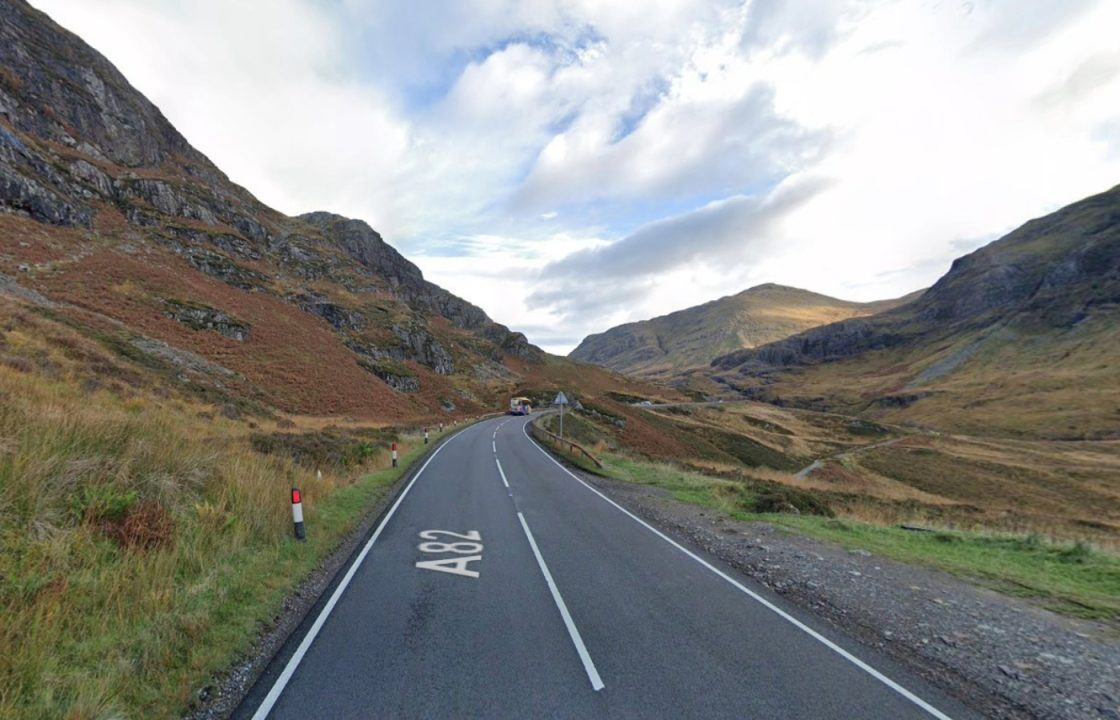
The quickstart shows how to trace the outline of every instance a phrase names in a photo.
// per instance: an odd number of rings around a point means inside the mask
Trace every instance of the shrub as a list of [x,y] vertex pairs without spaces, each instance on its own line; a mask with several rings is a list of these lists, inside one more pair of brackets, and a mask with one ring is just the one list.
[[768,484],[754,494],[750,499],[745,501],[748,510],[759,513],[786,513],[815,515],[833,518],[834,513],[827,503],[817,496],[808,492],[775,484]]
[[144,501],[128,509],[119,521],[105,522],[101,524],[101,530],[118,543],[121,547],[145,550],[171,545],[174,536],[175,524],[165,508],[153,501]]
[[396,430],[367,431],[360,436],[328,429],[320,432],[255,434],[251,438],[252,448],[264,454],[286,456],[302,466],[313,469],[324,468],[351,468],[360,466],[376,456],[398,437]]
[[1092,555],[1092,551],[1089,545],[1082,541],[1078,541],[1073,545],[1059,552],[1059,556],[1062,561],[1069,563],[1082,564],[1088,561]]
[[83,485],[72,498],[70,504],[71,513],[75,520],[93,523],[111,522],[115,523],[122,520],[137,501],[138,493],[132,490],[124,490],[111,484]]

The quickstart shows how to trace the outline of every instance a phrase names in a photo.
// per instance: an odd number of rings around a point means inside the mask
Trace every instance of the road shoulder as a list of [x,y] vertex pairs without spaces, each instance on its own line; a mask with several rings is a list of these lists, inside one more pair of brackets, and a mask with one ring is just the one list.
[[568,465],[569,469],[631,511],[684,544],[707,553],[868,646],[879,650],[986,716],[994,718],[1120,718],[1120,643],[1108,625],[1059,616],[1025,601],[976,587],[939,571],[907,565],[862,551],[848,551],[834,544],[795,535],[767,523],[737,521],[706,508],[679,502],[658,489],[591,475]]
[[[436,440],[427,451],[416,457],[386,493],[374,503],[358,524],[284,600],[278,613],[268,625],[263,627],[251,647],[246,648],[245,658],[219,677],[206,697],[200,699],[199,707],[183,716],[183,720],[224,720],[232,716],[250,696],[255,696],[259,685],[271,685],[267,677],[275,669],[282,669],[286,657],[290,656],[347,569],[352,564],[383,518],[427,461],[441,447],[471,425]],[[268,689],[263,688],[262,698]]]

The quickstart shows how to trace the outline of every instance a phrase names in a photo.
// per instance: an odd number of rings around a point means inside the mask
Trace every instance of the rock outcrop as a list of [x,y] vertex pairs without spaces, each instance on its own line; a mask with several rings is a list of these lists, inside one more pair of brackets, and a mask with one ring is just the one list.
[[[305,362],[306,368],[262,368],[258,377],[282,398],[301,394],[282,390],[283,383],[309,383],[315,362],[342,362],[336,381],[353,383],[353,392],[334,391],[335,407],[375,405],[370,373],[392,391],[416,393],[455,374],[468,386],[480,379],[508,357],[537,363],[544,355],[521,335],[491,320],[484,311],[432,283],[365,222],[319,211],[293,219],[265,206],[202,155],[101,55],[22,0],[0,0],[0,220],[26,234],[28,220],[50,230],[35,239],[61,237],[55,245],[71,254],[56,277],[31,271],[20,283],[44,298],[65,300],[168,343],[190,343],[184,350],[206,356],[215,333],[245,345],[244,363]],[[0,238],[0,272],[19,273],[42,248],[12,233]],[[89,278],[128,296],[116,300],[105,292],[82,294]],[[309,339],[308,322],[334,335],[333,340]],[[304,353],[293,352],[290,346],[303,342],[315,344]],[[324,395],[320,385],[303,389],[309,398]],[[384,404],[399,411],[406,405],[388,398]],[[182,334],[182,326],[205,332]],[[424,400],[439,409],[435,396]],[[21,241],[10,253],[6,244]]]
[[813,329],[761,347],[727,354],[712,360],[714,369],[755,373],[778,367],[839,360],[876,350],[917,345],[934,338],[946,339],[1011,323],[1062,330],[1072,328],[1096,309],[1115,309],[1120,303],[1120,186],[1073,204],[1042,218],[1032,220],[999,240],[954,261],[948,273],[916,300],[874,317],[844,321]]

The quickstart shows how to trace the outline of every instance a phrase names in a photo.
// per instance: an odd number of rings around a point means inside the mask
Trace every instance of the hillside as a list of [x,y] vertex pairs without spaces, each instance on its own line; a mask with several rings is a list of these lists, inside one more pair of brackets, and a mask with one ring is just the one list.
[[205,158],[101,55],[22,1],[1,0],[0,29],[0,290],[39,313],[77,328],[117,356],[164,370],[175,388],[215,402],[256,410],[397,420],[478,412],[500,406],[503,396],[520,385],[544,382],[544,354],[522,335],[492,321],[485,312],[424,279],[423,274],[364,222],[321,212],[291,218],[265,206]]
[[[435,442],[458,420],[501,409],[510,393],[552,397],[561,387],[575,398],[650,390],[609,371],[547,355],[464,300],[433,284],[364,222],[326,213],[289,217],[263,205],[195,150],[105,58],[21,0],[0,0],[0,447],[0,485],[8,499],[0,509],[0,610],[7,620],[0,628],[0,718],[176,718],[214,699],[217,679],[260,650],[260,637],[300,598],[316,597],[300,584],[376,516],[411,463],[431,448],[418,426],[431,426]],[[293,540],[290,492],[296,486],[303,492],[308,540]],[[389,443],[398,443],[400,467],[390,466]]]
[[892,308],[914,297],[869,303],[850,302],[795,288],[772,284],[763,284],[733,295],[648,320],[624,324],[585,338],[568,357],[601,365],[621,372],[648,377],[661,377],[690,368],[707,365],[714,358],[737,350],[764,345],[814,327],[850,318],[866,316]]
[[847,320],[807,331],[763,347],[735,352],[714,359],[705,379],[693,376],[698,385],[711,380],[734,391],[775,402],[851,412],[950,429],[1055,438],[1118,437],[1120,384],[1120,186],[1026,223],[1006,236],[954,262],[949,272],[916,301],[874,317]]

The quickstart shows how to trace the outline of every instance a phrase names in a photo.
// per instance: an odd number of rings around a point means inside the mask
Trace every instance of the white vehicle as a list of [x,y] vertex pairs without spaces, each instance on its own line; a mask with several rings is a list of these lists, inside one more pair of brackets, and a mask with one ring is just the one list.
[[528,397],[515,397],[510,400],[509,414],[514,415],[529,415],[532,411],[531,403]]

